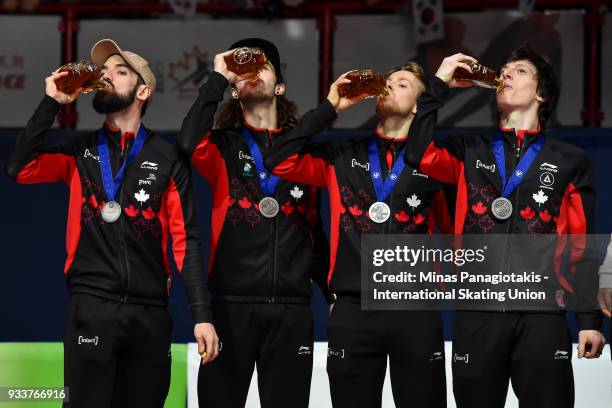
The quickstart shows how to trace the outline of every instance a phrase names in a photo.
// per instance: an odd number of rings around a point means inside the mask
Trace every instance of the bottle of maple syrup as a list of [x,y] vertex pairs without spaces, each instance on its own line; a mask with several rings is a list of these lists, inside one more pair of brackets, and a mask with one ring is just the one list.
[[472,70],[472,73],[462,68],[457,68],[453,75],[453,79],[464,81],[472,81],[475,85],[486,88],[495,89],[499,92],[503,87],[503,81],[497,76],[496,71],[490,69],[476,62],[469,63]]
[[71,94],[80,87],[83,88],[82,93],[87,93],[96,89],[104,88],[105,84],[102,78],[101,69],[95,64],[86,60],[82,60],[77,62],[66,64],[59,69],[59,72],[68,72],[69,74],[56,80],[56,84],[59,91],[67,94]]
[[225,56],[225,61],[228,69],[238,75],[248,78],[255,78],[257,75],[263,68],[268,61],[264,52],[259,48],[242,47],[237,49],[230,55]]
[[350,79],[351,83],[339,85],[338,90],[340,96],[348,98],[354,97],[363,94],[367,94],[369,99],[370,97],[383,96],[387,94],[386,87],[386,78],[384,74],[371,70],[356,70],[347,74],[345,78]]

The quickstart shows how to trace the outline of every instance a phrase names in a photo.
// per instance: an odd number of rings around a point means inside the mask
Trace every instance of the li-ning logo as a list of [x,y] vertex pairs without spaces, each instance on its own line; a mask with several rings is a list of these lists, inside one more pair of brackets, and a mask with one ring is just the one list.
[[540,170],[545,171],[550,171],[556,173],[558,170],[558,166],[545,162],[546,163],[542,163],[540,167]]
[[140,167],[141,169],[158,170],[158,164],[156,163],[151,162],[147,161],[143,161],[145,162],[142,162]]
[[459,354],[455,353],[453,359],[453,361],[454,363],[459,362],[463,362],[466,364],[468,364],[469,360],[469,354],[461,355],[457,355]]
[[88,158],[89,157],[99,162],[100,161],[99,156],[96,156],[92,154],[88,148],[86,148],[84,152],[84,158]]
[[328,357],[334,357],[344,359],[345,357],[345,350],[343,349],[341,349],[337,351],[333,350],[330,348],[328,348]]
[[307,346],[300,346],[298,350],[298,355],[308,355],[312,354],[312,350],[311,347]]
[[417,176],[427,178],[429,178],[430,177],[425,174],[421,173],[415,169],[414,169],[412,173],[413,176]]
[[493,173],[495,172],[495,169],[496,165],[494,164],[490,164],[488,165],[483,163],[479,160],[477,160],[476,163],[476,168],[483,168]]
[[429,360],[430,362],[435,361],[443,360],[444,359],[444,355],[443,352],[434,352],[430,358]]
[[352,159],[351,163],[351,167],[360,167],[366,170],[367,171],[369,171],[370,168],[370,164],[368,163],[363,164],[359,163],[356,159]]
[[99,339],[97,335],[93,338],[86,338],[82,336],[79,336],[78,339],[78,343],[79,345],[84,344],[92,344],[97,347]]
[[253,160],[253,157],[244,153],[243,151],[239,151],[239,159],[242,160],[242,159]]
[[567,351],[557,350],[556,351],[554,356],[555,360],[561,359],[565,359],[565,360],[569,359],[569,354]]

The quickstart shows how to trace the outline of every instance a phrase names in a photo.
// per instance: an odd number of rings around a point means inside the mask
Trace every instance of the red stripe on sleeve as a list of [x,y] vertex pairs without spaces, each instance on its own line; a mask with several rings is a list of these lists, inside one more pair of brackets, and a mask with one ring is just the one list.
[[66,236],[66,245],[67,257],[64,269],[64,273],[68,272],[72,264],[80,240],[81,230],[81,221],[83,200],[80,176],[73,157],[70,157],[72,170],[70,173],[68,184],[70,193]]
[[301,155],[295,153],[277,165],[273,170],[274,174],[284,179],[300,183],[313,185],[322,188],[327,188],[328,182],[330,176],[329,165],[322,158],[316,158],[309,154]]
[[209,131],[199,143],[191,157],[191,162],[196,169],[208,182],[211,187],[212,199],[211,242],[211,247],[208,271],[211,273],[217,247],[228,209],[230,205],[229,186],[229,181],[225,161],[220,151],[216,145],[210,141],[211,132]]
[[443,234],[453,234],[453,227],[451,218],[449,212],[447,201],[443,191],[440,191],[434,195],[432,202],[432,210],[429,218],[429,233],[433,234],[435,225],[437,226],[440,233]]
[[464,163],[461,163],[460,166],[458,183],[457,184],[457,190],[455,210],[455,233],[459,234],[463,233],[463,229],[468,209],[468,200],[467,187],[465,179],[464,167]]
[[454,156],[445,149],[436,147],[433,141],[431,142],[424,153],[420,163],[420,170],[432,177],[445,183],[456,184],[459,180],[462,163],[458,158]]
[[341,198],[339,188],[336,177],[335,168],[329,164],[329,185],[328,190],[329,194],[330,214],[330,266],[327,279],[328,286],[331,285],[331,281],[333,277],[337,256],[339,240],[339,234],[341,210]]
[[172,247],[175,261],[178,271],[181,273],[186,252],[186,235],[182,205],[176,185],[173,178],[170,178],[169,185],[166,191],[165,204],[166,210],[168,217],[168,225],[172,240]]
[[76,165],[74,157],[70,155],[58,153],[44,153],[39,155],[31,161],[21,170],[17,176],[16,181],[22,184],[27,184],[64,181],[67,184]]

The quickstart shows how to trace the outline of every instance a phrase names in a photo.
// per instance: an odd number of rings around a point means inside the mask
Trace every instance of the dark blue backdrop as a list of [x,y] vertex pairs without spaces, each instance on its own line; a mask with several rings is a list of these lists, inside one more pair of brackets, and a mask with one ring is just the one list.
[[[3,172],[0,176],[0,211],[2,230],[0,237],[1,258],[0,275],[1,279],[0,308],[2,318],[0,322],[0,341],[58,341],[62,339],[66,315],[67,296],[62,272],[65,258],[65,228],[67,209],[67,187],[61,184],[18,185],[9,180]],[[594,160],[596,168],[597,203],[596,207],[597,233],[607,233],[612,231],[612,216],[610,212],[612,200],[612,185],[608,177],[612,177],[612,129],[587,129],[578,128],[553,130],[551,135],[585,149]],[[169,302],[174,320],[174,341],[181,342],[192,341],[192,324],[180,279],[177,279]],[[203,254],[206,266],[209,253],[210,209],[210,190],[202,178],[197,174],[194,178],[195,196],[202,240]],[[327,318],[326,306],[318,290],[315,290],[315,296],[312,306],[315,317],[315,340],[326,340],[325,326]],[[0,135],[0,163],[2,167],[15,142],[16,131],[2,131]],[[51,141],[67,137],[78,137],[78,132],[51,131],[46,138]],[[321,138],[363,137],[365,133],[327,132]],[[453,314],[445,313],[445,338],[450,340]],[[440,131],[441,137],[450,133],[469,133],[475,129],[460,129]],[[328,222],[328,206],[325,199],[323,206],[324,221]],[[173,140],[174,134],[163,134],[168,140]],[[570,315],[570,322],[575,334],[575,323]]]

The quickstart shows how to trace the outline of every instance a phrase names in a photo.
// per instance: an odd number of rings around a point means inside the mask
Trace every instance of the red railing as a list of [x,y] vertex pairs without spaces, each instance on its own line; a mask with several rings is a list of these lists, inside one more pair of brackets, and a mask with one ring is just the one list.
[[[584,62],[585,66],[584,99],[581,115],[585,127],[599,127],[603,119],[603,112],[601,108],[601,91],[602,41],[603,11],[607,5],[612,5],[612,0],[538,0],[535,6],[536,10],[584,9]],[[404,5],[406,1],[387,1],[372,6],[362,2],[330,2],[317,3],[307,2],[296,8],[279,8],[280,16],[294,18],[305,17],[317,19],[317,28],[320,33],[320,98],[325,97],[332,79],[332,49],[336,15],[354,13],[379,13],[390,12]],[[72,62],[75,58],[75,35],[79,29],[79,16],[103,14],[110,15],[173,13],[172,8],[166,4],[144,3],[137,4],[80,3],[46,4],[40,5],[32,12],[36,14],[62,14],[60,29],[63,33],[63,60]],[[493,9],[516,9],[518,0],[444,0],[445,11],[475,11]],[[242,8],[222,3],[197,4],[197,12],[203,14],[256,16],[261,11]],[[60,126],[67,128],[74,128],[78,119],[73,106],[68,106],[59,117]],[[0,14],[6,12],[0,5]]]

